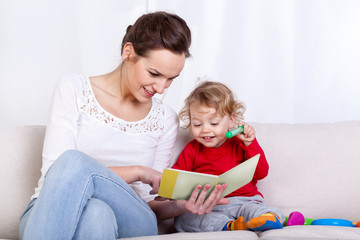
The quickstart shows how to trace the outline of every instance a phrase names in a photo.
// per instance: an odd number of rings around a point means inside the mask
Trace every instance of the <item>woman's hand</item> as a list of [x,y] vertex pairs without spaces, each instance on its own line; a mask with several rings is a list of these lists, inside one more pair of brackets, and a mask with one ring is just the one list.
[[247,146],[251,144],[255,138],[256,132],[255,134],[255,129],[251,126],[246,123],[239,121],[238,124],[238,126],[244,126],[244,133],[240,134],[237,135],[237,137],[241,139],[243,143]]
[[150,194],[156,194],[158,191],[162,174],[159,172],[153,169],[147,167],[141,166],[121,166],[117,167],[108,167],[113,171],[125,181],[125,182],[130,183],[137,181],[140,181],[146,184],[149,184],[152,188]]
[[162,173],[153,169],[146,167],[141,167],[142,172],[139,177],[140,177],[139,180],[144,183],[147,184],[149,184],[152,188],[152,190],[150,192],[150,194],[157,194],[159,189],[160,181],[161,181]]
[[222,194],[226,187],[226,184],[220,185],[216,185],[215,187],[206,200],[205,198],[206,196],[210,187],[210,185],[206,184],[201,191],[202,186],[198,185],[194,190],[189,200],[178,200],[178,204],[181,204],[188,211],[194,214],[196,214],[200,215],[210,213],[216,205],[221,204],[228,204],[229,200],[225,198],[222,198]]

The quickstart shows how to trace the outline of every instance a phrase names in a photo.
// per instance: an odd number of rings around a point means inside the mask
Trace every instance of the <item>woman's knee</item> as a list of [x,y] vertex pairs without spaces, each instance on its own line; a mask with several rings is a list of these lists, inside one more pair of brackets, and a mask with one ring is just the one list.
[[83,172],[87,173],[91,162],[93,161],[90,157],[83,153],[79,151],[75,150],[67,150],[57,158],[48,171],[45,178],[52,178],[58,182],[60,177],[62,181],[65,178],[69,178],[79,176],[80,173]]
[[57,165],[63,166],[60,168],[67,168],[71,169],[75,168],[80,167],[80,168],[84,166],[84,162],[86,162],[90,161],[91,157],[80,151],[76,150],[66,150],[65,152],[60,155],[54,163],[53,166],[57,167]]
[[91,198],[87,203],[85,207],[79,220],[79,223],[75,232],[74,239],[116,239],[118,229],[115,215],[113,211],[109,205],[102,201],[97,199]]

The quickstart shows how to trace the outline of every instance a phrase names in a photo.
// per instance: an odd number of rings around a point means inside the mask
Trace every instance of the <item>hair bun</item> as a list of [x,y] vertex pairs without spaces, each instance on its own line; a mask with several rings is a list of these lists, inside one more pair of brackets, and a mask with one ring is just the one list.
[[126,30],[127,34],[129,32],[132,27],[132,25],[129,25]]

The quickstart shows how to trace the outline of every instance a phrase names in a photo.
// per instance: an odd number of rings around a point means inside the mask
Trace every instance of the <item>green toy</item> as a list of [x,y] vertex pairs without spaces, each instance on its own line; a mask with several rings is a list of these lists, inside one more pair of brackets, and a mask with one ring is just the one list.
[[236,135],[239,134],[244,133],[244,126],[238,126],[238,127],[232,130],[227,132],[226,135],[227,138],[231,138]]

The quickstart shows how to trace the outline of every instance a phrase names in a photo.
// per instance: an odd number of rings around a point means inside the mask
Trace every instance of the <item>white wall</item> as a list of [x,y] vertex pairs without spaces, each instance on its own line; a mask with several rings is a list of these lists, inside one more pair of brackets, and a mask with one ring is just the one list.
[[163,97],[175,110],[179,110],[184,99],[197,82],[197,78],[206,76],[210,79],[227,83],[247,105],[246,120],[262,122],[328,122],[348,120],[360,120],[360,16],[360,1],[354,0],[198,0],[136,0],[64,0],[60,1],[32,0],[0,0],[0,124],[46,124],[53,90],[56,83],[64,74],[72,72],[82,72],[89,75],[101,74],[112,70],[119,63],[121,40],[128,25],[133,23],[138,16],[149,11],[166,10],[182,16],[188,23],[193,33],[192,56],[187,62],[181,75]]

